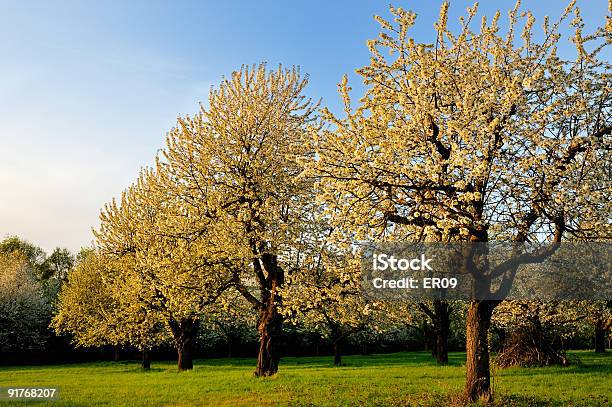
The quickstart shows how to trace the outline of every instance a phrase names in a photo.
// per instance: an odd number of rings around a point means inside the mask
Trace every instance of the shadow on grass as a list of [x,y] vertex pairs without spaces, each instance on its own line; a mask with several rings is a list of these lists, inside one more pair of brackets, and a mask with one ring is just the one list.
[[[556,365],[550,366],[521,367],[499,368],[495,368],[495,373],[507,377],[520,377],[518,376],[527,377],[554,373],[560,375],[570,374],[573,375],[612,374],[612,365],[603,363],[595,358],[585,358],[586,360],[579,359],[573,360],[569,366],[560,366]],[[594,359],[598,362],[593,363]]]
[[[426,352],[399,352],[401,353],[362,355],[347,355],[342,357],[343,366],[350,367],[358,367],[369,366],[373,367],[382,366],[400,365],[439,366],[430,354]],[[333,367],[333,356],[304,357],[285,357],[281,358],[281,366],[301,366],[324,367]],[[197,366],[216,366],[220,367],[237,366],[243,366],[254,367],[256,362],[255,358],[233,358],[231,359],[202,359],[195,362]],[[455,355],[449,355],[449,366],[461,366],[464,362],[465,358],[464,354],[457,354]]]

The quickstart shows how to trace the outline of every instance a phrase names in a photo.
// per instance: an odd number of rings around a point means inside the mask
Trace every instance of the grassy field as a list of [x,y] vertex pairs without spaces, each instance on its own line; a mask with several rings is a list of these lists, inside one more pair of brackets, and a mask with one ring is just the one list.
[[[151,371],[143,372],[136,361],[25,367],[0,367],[0,386],[60,387],[60,400],[35,405],[72,406],[121,406],[262,405],[448,405],[456,401],[463,385],[464,373],[464,354],[457,353],[451,354],[449,366],[438,367],[427,353],[413,352],[381,355],[343,357],[345,366],[333,367],[331,357],[284,358],[281,362],[280,373],[273,378],[257,379],[252,376],[255,361],[251,359],[221,359],[197,361],[194,371],[178,373],[171,362],[153,363]],[[569,367],[529,368],[518,368],[495,371],[493,382],[497,405],[608,405],[612,397],[612,354],[599,355],[589,352],[574,352],[571,356],[579,358],[581,362]],[[0,400],[0,406],[22,404]]]

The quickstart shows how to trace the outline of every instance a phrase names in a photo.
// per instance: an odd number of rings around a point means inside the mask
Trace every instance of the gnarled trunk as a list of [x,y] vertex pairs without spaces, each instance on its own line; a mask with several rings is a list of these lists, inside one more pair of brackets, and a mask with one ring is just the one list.
[[450,321],[451,307],[448,302],[440,300],[433,300],[433,308],[424,303],[419,303],[419,307],[429,318],[431,322],[431,328],[427,322],[423,327],[423,334],[425,338],[426,351],[430,346],[432,355],[438,363],[443,364],[448,362],[448,338],[450,331]]
[[260,335],[260,345],[255,373],[255,376],[262,377],[274,375],[278,370],[278,365],[280,360],[279,345],[282,333],[282,325],[283,321],[282,317],[278,312],[277,305],[273,300],[269,300],[264,309],[261,310],[259,318],[258,327]]
[[258,329],[260,336],[260,345],[256,369],[254,373],[257,377],[271,376],[277,373],[280,359],[279,347],[282,336],[283,317],[278,311],[281,300],[277,291],[282,288],[284,281],[284,271],[278,265],[276,256],[271,254],[265,254],[261,256],[260,262],[256,261],[256,266],[261,264],[268,274],[268,276],[265,280],[260,281],[260,286],[261,302],[258,323]]
[[178,370],[181,371],[193,369],[193,356],[195,349],[197,334],[199,327],[199,320],[192,318],[185,318],[178,321],[172,321],[170,325],[174,338],[175,346],[177,350],[178,358]]
[[490,361],[488,345],[488,331],[490,326],[492,313],[494,306],[493,301],[479,300],[471,300],[469,305],[466,323],[466,382],[464,392],[465,398],[472,401],[481,400],[486,402],[492,399],[490,384]]
[[450,308],[449,304],[443,301],[436,300],[434,303],[434,313],[435,311],[434,326],[435,339],[434,348],[434,355],[438,363],[443,364],[448,363],[448,338],[450,330]]
[[144,349],[140,352],[142,353],[142,361],[141,365],[144,370],[149,370],[150,368],[150,358],[149,351],[148,349]]

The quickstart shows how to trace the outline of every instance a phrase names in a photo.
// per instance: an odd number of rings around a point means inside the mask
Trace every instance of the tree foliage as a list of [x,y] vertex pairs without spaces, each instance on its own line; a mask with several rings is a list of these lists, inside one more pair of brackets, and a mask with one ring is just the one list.
[[126,278],[120,265],[99,253],[93,252],[87,255],[70,274],[67,282],[63,285],[58,298],[58,311],[52,322],[52,327],[59,333],[68,333],[72,335],[74,343],[80,347],[97,347],[107,345],[122,346],[131,345],[141,349],[150,349],[168,340],[168,335],[164,325],[158,314],[138,300],[138,295],[146,292],[136,279]]
[[46,325],[51,312],[51,305],[45,296],[41,283],[37,280],[35,272],[28,258],[16,251],[9,254],[0,253],[0,351],[9,351],[44,348],[45,342],[47,338]]

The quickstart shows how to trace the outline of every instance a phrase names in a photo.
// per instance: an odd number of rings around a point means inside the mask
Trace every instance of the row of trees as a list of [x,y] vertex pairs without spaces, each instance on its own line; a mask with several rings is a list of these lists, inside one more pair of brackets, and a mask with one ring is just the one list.
[[[359,352],[428,348],[440,363],[447,361],[447,348],[460,349],[465,339],[465,302],[455,301],[449,304],[449,323],[444,335],[437,332],[432,321],[422,309],[436,308],[436,303],[405,303],[387,304],[388,310],[394,310],[393,314],[372,313],[366,318],[359,319],[359,311],[350,319],[345,316],[342,324],[327,306],[311,307],[309,311],[298,314],[286,309],[287,325],[283,340],[284,349],[293,349],[301,354],[319,354],[321,348],[325,352],[334,351],[334,364],[341,365],[341,347]],[[493,348],[500,350],[526,334],[544,339],[541,347],[519,347],[520,352],[503,352],[508,361],[521,365],[555,363],[560,361],[529,358],[529,352],[539,352],[538,357],[547,357],[545,346],[552,346],[554,351],[550,356],[564,357],[561,349],[570,346],[584,347],[594,346],[597,352],[604,352],[609,330],[611,304],[598,302],[507,302],[497,309],[493,319]],[[26,254],[36,247],[13,236],[1,243],[0,280],[0,307],[3,317],[0,323],[1,353],[9,352],[15,356],[34,356],[43,351],[60,352],[56,357],[80,357],[67,353],[65,338],[57,338],[48,329],[50,318],[57,313],[54,306],[59,283],[54,277],[44,280],[39,278]],[[239,294],[233,293],[223,306],[211,307],[199,317],[201,328],[197,336],[199,354],[250,355],[257,336],[255,313]],[[130,342],[112,343],[97,331],[93,342],[84,339],[85,333],[72,335],[76,345],[115,345],[115,350],[132,348]],[[74,272],[70,267],[69,274],[76,287],[86,288],[103,284],[80,279],[82,271]],[[89,268],[90,263],[82,261],[95,253],[85,248],[76,258],[77,269]],[[96,298],[85,291],[74,291],[82,303],[92,305]],[[99,320],[88,318],[68,322],[72,326],[95,326]],[[171,336],[167,335],[159,341],[164,350],[171,342]],[[349,301],[344,312],[349,315],[355,303]],[[143,351],[145,368],[149,365],[148,353]],[[291,298],[312,298],[311,295],[296,296]],[[102,309],[107,305],[102,303],[97,305]],[[95,274],[103,269],[94,269]]]
[[[64,338],[55,336],[49,326],[69,326],[73,329],[72,342],[80,347],[114,346],[116,359],[121,348],[128,350],[143,339],[131,336],[116,342],[104,329],[104,317],[115,326],[140,322],[111,320],[114,305],[108,292],[109,279],[102,278],[107,269],[95,250],[84,248],[75,256],[66,249],[55,249],[51,255],[47,255],[42,248],[13,235],[0,242],[0,363],[39,361],[41,354],[50,352],[54,354],[51,360],[77,359],[94,355],[69,352]],[[234,345],[238,354],[250,354],[250,345],[256,338],[256,314],[239,294],[228,294],[223,305],[207,308],[207,312],[197,316],[201,329],[197,332],[200,354],[209,354],[214,347],[227,346],[227,355],[231,356]],[[311,342],[326,346],[328,335],[324,328],[314,324],[289,328],[297,335],[312,338]],[[72,291],[72,297],[64,297],[58,310],[58,292],[67,279],[60,276],[69,276],[71,285],[64,288],[65,292]],[[171,344],[171,335],[164,335],[151,345],[163,345],[161,355],[165,354],[166,345]],[[67,313],[68,308],[84,311],[79,315]],[[293,339],[294,343],[308,344],[308,340]],[[421,335],[415,333],[413,341],[422,341]],[[41,270],[59,270],[55,272],[41,273]],[[144,351],[145,363],[148,363],[148,354]],[[100,312],[88,314],[92,309]],[[356,335],[351,342],[359,341]],[[149,349],[144,346],[135,346],[142,349]],[[51,324],[53,316],[56,320]]]
[[[432,322],[438,360],[444,363],[452,306],[444,301],[398,306],[364,299],[359,292],[360,267],[353,243],[360,240],[420,242],[481,242],[498,241],[542,243],[534,252],[516,252],[511,260],[491,269],[486,264],[477,272],[491,280],[501,276],[504,287],[511,283],[520,265],[541,261],[554,253],[562,240],[605,241],[610,237],[610,107],[608,63],[599,57],[609,41],[610,23],[587,35],[578,9],[572,1],[555,24],[544,20],[542,41],[532,35],[534,16],[511,9],[505,36],[500,33],[498,12],[490,23],[484,17],[478,31],[471,29],[478,10],[471,7],[456,34],[447,27],[448,3],[443,3],[432,44],[419,44],[408,35],[416,14],[400,8],[391,8],[392,22],[379,17],[381,35],[368,43],[372,56],[369,65],[357,70],[367,89],[354,108],[346,76],[339,87],[345,110],[339,117],[304,96],[307,79],[297,68],[268,71],[265,64],[240,69],[210,92],[208,103],[197,115],[180,118],[152,167],[143,169],[136,183],[103,208],[96,250],[74,271],[60,296],[60,311],[53,322],[57,330],[73,332],[81,345],[131,343],[145,351],[171,338],[179,352],[179,369],[192,368],[191,354],[202,316],[223,310],[254,317],[260,341],[256,376],[275,375],[280,359],[278,347],[285,321],[294,319],[325,328],[336,342],[360,326],[383,330],[387,324],[411,320],[418,311]],[[490,398],[489,333],[494,312],[501,301],[474,300],[467,302],[465,396],[470,400]],[[571,19],[576,58],[563,60],[557,53],[560,26]],[[475,298],[485,298],[495,287],[485,285]]]

